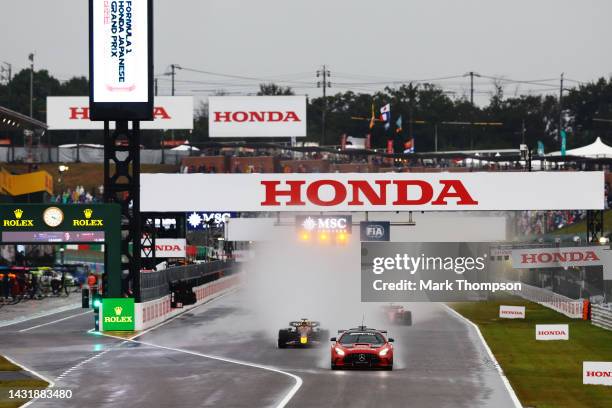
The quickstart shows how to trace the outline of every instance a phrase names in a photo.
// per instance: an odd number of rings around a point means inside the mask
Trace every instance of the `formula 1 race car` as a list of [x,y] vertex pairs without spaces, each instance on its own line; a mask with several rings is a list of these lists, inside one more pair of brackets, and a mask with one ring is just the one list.
[[278,348],[286,348],[290,346],[299,347],[316,346],[328,341],[329,337],[329,331],[320,329],[320,322],[314,321],[304,318],[298,321],[293,321],[289,323],[289,328],[279,330],[278,337]]
[[387,331],[369,328],[365,326],[361,326],[348,330],[339,330],[339,338],[332,337],[331,356],[331,369],[334,370],[344,368],[379,368],[387,370],[393,370],[393,347],[391,343],[394,342],[394,338],[386,338]]
[[382,310],[386,318],[390,324],[410,326],[412,325],[412,316],[411,311],[405,309],[403,306],[399,305],[390,304],[388,305],[382,306]]

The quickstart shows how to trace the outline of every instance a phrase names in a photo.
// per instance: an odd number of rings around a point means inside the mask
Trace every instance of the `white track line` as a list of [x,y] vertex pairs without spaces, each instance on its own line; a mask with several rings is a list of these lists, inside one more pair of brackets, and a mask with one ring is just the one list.
[[[52,388],[55,386],[55,382],[47,378],[41,374],[31,369],[30,369],[19,363],[14,360],[6,355],[3,355],[3,357],[13,364],[20,367],[34,376],[40,378],[50,384],[47,388]],[[20,408],[24,408],[27,407],[37,400],[38,399],[33,399],[22,405],[21,406]]]
[[446,304],[442,304],[451,314],[465,322],[469,323],[475,330],[485,349],[490,359],[493,361],[497,371],[499,374],[503,383],[509,394],[516,408],[522,408],[523,406],[517,396],[508,379],[502,369],[485,340],[479,328],[476,324],[459,313]]
[[[301,387],[304,381],[298,376],[274,367],[238,360],[232,359],[200,353],[188,350],[170,347],[129,339],[124,341],[156,348],[182,353],[193,355],[209,359],[260,369],[284,375],[292,378],[295,382],[294,386],[291,389],[276,406],[278,408],[283,408],[293,397]],[[122,340],[125,340],[120,337],[102,333],[102,335]]]
[[92,312],[93,311],[89,310],[86,312],[76,314],[49,322],[24,329],[17,331],[20,332],[25,332],[52,324],[70,319],[76,317],[84,315]]
[[[0,327],[4,327],[22,323],[28,321],[45,317],[55,314],[79,308],[81,308],[81,303],[78,304],[60,307],[49,312],[41,312],[40,314],[36,314],[29,317],[23,318],[19,318],[11,320],[4,322],[0,322]],[[40,301],[44,303],[44,300]]]

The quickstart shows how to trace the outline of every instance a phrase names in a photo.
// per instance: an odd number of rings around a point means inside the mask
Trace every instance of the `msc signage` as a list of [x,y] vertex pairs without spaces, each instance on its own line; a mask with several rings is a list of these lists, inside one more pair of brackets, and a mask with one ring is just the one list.
[[187,227],[188,230],[201,230],[206,229],[210,227],[219,227],[225,224],[225,222],[232,218],[235,218],[237,214],[234,212],[226,212],[223,211],[219,212],[196,212],[186,213]]
[[585,361],[583,364],[583,384],[590,384],[612,386],[612,362],[589,362]]
[[390,241],[390,222],[382,221],[368,221],[360,223],[360,233],[361,241]]
[[[47,97],[47,123],[50,130],[104,130],[104,122],[91,122],[91,114],[88,97],[54,97]],[[194,107],[193,96],[157,96],[155,100],[155,104],[153,108],[153,120],[141,123],[141,129],[146,130],[185,129],[193,130]],[[115,123],[111,123],[112,130]]]
[[499,318],[514,319],[525,319],[526,314],[525,313],[525,306],[510,306],[500,305],[499,314]]
[[104,331],[131,331],[135,330],[135,313],[134,298],[104,298],[102,302],[102,326]]
[[73,219],[73,226],[78,227],[104,227],[103,219],[98,219],[92,218],[94,211],[90,208],[85,208],[83,212],[84,219]]
[[89,0],[90,40],[90,108],[91,120],[151,120],[153,111],[153,89],[152,85],[153,71],[152,52],[153,48],[152,25],[152,0]]
[[[604,181],[602,172],[544,172],[522,173],[474,172],[470,173],[375,173],[275,174],[142,174],[141,180],[142,211],[159,212],[174,212],[197,211],[202,208],[212,211],[298,211],[302,212],[399,211],[468,211],[493,210],[498,211],[552,209],[590,209],[603,207],[603,197]],[[539,191],[526,199],[523,191]],[[206,184],[206,189],[192,188]]]
[[250,138],[255,137],[263,138],[286,137],[306,137],[306,96],[257,96],[235,97],[220,96],[218,97],[209,97],[209,132],[211,137]]
[[536,332],[536,340],[548,341],[549,340],[569,340],[569,325],[565,324],[558,325],[536,325],[535,334]]
[[296,227],[300,230],[316,233],[319,232],[344,232],[350,234],[352,231],[352,216],[348,215],[338,215],[336,216],[296,216]]

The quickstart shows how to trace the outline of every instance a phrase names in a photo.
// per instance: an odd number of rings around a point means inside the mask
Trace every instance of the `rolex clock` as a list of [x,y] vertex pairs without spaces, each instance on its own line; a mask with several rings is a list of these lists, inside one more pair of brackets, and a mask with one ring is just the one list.
[[48,207],[43,213],[43,220],[46,225],[53,228],[59,226],[63,221],[64,217],[64,213],[60,208],[56,207]]

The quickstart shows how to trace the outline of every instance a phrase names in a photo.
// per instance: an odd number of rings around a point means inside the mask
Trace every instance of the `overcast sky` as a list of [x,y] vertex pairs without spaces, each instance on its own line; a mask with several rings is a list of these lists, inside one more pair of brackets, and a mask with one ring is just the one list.
[[[557,79],[562,71],[570,79],[586,81],[612,73],[612,55],[610,51],[612,0],[398,0],[376,1],[349,0],[155,0],[155,74],[163,74],[170,64],[218,73],[286,81],[301,93],[317,96],[315,72],[323,63],[331,70],[332,92],[350,87],[357,91],[370,91],[385,86],[377,83],[392,80],[404,81],[464,75],[467,71],[519,80]],[[87,0],[2,0],[0,60],[12,63],[14,72],[26,66],[28,53],[36,52],[36,68],[45,68],[60,79],[87,74]],[[240,93],[253,92],[257,82],[179,71],[177,77],[177,85],[178,93],[204,95],[217,89]],[[552,91],[559,84],[551,81],[550,86],[506,84],[506,95],[529,91],[538,92]],[[467,77],[437,81],[443,88],[461,95],[469,90]],[[485,101],[493,80],[482,77],[476,81],[479,102]],[[167,77],[160,77],[160,94],[168,94],[170,89]]]

